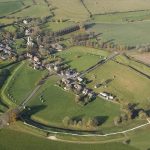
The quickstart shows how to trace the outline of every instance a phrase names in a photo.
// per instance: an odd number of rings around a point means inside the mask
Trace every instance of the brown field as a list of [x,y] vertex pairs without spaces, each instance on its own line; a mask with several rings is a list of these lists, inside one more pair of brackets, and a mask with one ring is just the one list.
[[150,53],[148,52],[146,53],[140,53],[132,54],[131,56],[138,60],[143,62],[147,64],[150,64]]

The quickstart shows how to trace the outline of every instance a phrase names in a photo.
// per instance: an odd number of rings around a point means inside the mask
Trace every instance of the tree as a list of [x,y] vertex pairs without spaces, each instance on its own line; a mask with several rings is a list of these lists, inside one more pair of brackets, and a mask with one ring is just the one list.
[[69,126],[70,122],[71,119],[67,116],[63,119],[63,123],[65,126]]
[[119,125],[122,121],[120,116],[118,116],[114,118],[114,123],[116,126]]
[[147,114],[142,110],[141,110],[138,115],[140,119],[146,119],[147,118]]

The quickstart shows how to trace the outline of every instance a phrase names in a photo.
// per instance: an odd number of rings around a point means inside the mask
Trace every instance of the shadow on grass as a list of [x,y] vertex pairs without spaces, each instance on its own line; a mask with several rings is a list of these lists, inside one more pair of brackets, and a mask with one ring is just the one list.
[[109,117],[107,116],[97,116],[93,118],[97,121],[97,125],[99,126],[103,124],[107,121]]
[[24,109],[23,112],[22,111],[21,116],[30,118],[31,116],[43,110],[48,106],[45,105],[36,105],[38,106],[26,107],[25,111]]

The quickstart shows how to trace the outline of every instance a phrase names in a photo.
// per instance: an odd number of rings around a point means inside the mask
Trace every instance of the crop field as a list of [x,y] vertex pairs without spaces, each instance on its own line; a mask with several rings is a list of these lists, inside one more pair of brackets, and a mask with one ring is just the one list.
[[150,53],[146,52],[148,53],[144,53],[132,52],[133,53],[129,53],[129,55],[137,60],[138,60],[144,63],[149,64],[150,64],[150,58],[149,60],[150,56]]
[[124,12],[140,10],[150,9],[150,1],[148,0],[141,1],[141,0],[113,0],[109,1],[111,0],[83,0],[85,4],[92,14],[102,14],[116,12]]
[[74,68],[78,70],[78,71],[82,71],[92,66],[102,59],[108,55],[108,52],[104,51],[91,48],[81,47],[74,47],[59,53],[58,55],[66,60],[71,67],[72,68]]
[[[75,95],[69,92],[64,91],[64,90],[59,87],[55,86],[56,83],[58,79],[58,77],[54,76],[52,76],[32,99],[30,105],[29,105],[32,111],[32,108],[34,113],[34,109],[38,111],[37,112],[36,114],[32,116],[34,119],[47,124],[55,126],[62,127],[64,126],[62,120],[67,116],[71,118],[86,118],[99,116],[100,117],[105,118],[104,124],[102,126],[106,127],[111,126],[113,126],[113,120],[115,116],[119,114],[120,110],[118,105],[105,102],[99,98],[92,102],[88,105],[83,107],[75,103]],[[40,101],[40,97],[43,96],[44,103]],[[39,112],[38,110],[39,107]]]
[[50,0],[51,5],[54,7],[56,7],[55,11],[54,9],[55,18],[58,19],[69,19],[75,21],[80,21],[85,20],[89,18],[89,14],[82,4],[79,0],[61,0],[61,2],[60,4],[60,0]]
[[7,97],[11,99],[14,103],[19,104],[30,94],[38,82],[41,78],[42,74],[42,72],[35,70],[34,70],[31,68],[25,63],[23,65],[23,63],[18,67],[17,71],[15,70],[13,75],[9,78],[7,87],[6,88],[4,92]]
[[[150,96],[149,89],[150,81],[142,75],[127,67],[116,63],[117,62],[109,61],[109,62],[100,67],[86,75],[86,77],[92,80],[92,81],[89,85],[89,87],[93,88],[96,84],[104,83],[108,79],[112,81],[105,86],[103,86],[97,89],[94,89],[98,92],[106,91],[118,96],[117,97],[121,100],[138,103],[143,106],[145,105],[146,106],[149,100]],[[115,75],[115,79],[114,77]]]
[[150,32],[149,28],[150,22],[146,21],[148,22],[142,22],[130,23],[124,24],[120,23],[116,24],[106,23],[99,23],[93,26],[90,30],[90,31],[94,31],[98,33],[102,33],[101,38],[102,36],[102,40],[106,41],[108,40],[112,40],[116,43],[128,45],[134,46],[132,45],[139,45],[144,43],[148,43],[149,41],[149,36]]

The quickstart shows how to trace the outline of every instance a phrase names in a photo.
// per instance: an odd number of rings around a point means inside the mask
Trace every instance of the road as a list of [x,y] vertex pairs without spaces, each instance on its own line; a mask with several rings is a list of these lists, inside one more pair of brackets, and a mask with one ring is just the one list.
[[101,66],[106,63],[110,60],[111,60],[117,56],[121,54],[119,52],[115,52],[109,56],[105,59],[101,60],[96,64],[90,67],[84,71],[80,73],[79,77],[81,77],[90,72],[94,70],[98,67]]
[[[41,80],[40,82],[30,94],[29,94],[27,98],[26,97],[24,101],[23,99],[23,102],[17,107],[7,112],[6,112],[0,116],[0,128],[2,128],[8,125],[10,120],[10,119],[9,117],[12,112],[13,112],[17,115],[15,116],[19,116],[19,113],[24,109],[27,104],[31,99],[34,95],[46,81],[49,77],[53,75],[54,74],[49,74],[47,78]],[[22,65],[21,65],[16,69],[18,70]]]
[[34,121],[33,122],[31,121],[25,120],[27,121],[23,120],[25,125],[27,125],[31,127],[39,129],[44,131],[47,132],[54,134],[70,135],[73,136],[88,137],[105,137],[114,135],[123,134],[139,129],[147,126],[150,125],[150,119],[147,119],[147,123],[145,123],[141,125],[125,130],[117,132],[106,133],[106,134],[91,133],[80,131],[82,132],[78,131],[78,132],[73,130],[69,130],[63,129],[58,128],[58,132],[57,130],[56,132],[57,128],[52,128],[52,126],[49,130],[47,127],[48,126],[46,126]]

